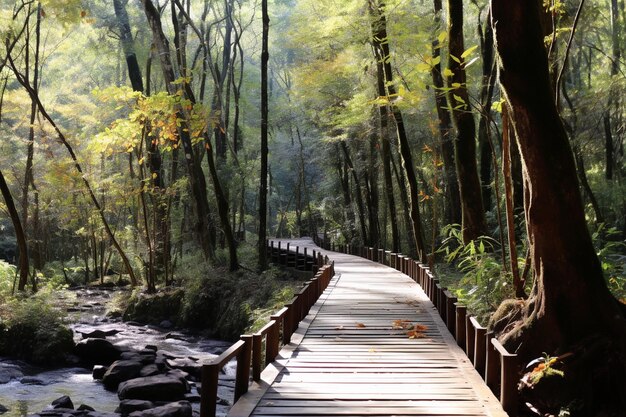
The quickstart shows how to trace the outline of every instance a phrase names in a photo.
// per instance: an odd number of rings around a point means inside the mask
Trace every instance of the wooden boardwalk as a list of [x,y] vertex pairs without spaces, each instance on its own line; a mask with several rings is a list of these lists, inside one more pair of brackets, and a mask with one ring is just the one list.
[[507,415],[450,334],[421,287],[407,276],[391,268],[354,256],[321,250],[309,240],[290,240],[291,244],[320,251],[335,262],[336,276],[292,338],[292,342],[281,351],[276,361],[263,372],[261,384],[252,384],[249,392],[234,405],[229,414],[234,417],[253,416],[482,416],[502,417]]

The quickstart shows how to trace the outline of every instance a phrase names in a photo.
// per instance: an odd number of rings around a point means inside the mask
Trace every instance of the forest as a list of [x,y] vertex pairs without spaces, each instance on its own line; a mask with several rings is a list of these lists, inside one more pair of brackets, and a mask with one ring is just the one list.
[[[623,0],[467,0],[0,0],[0,371],[0,415],[11,398],[1,387],[14,358],[43,367],[62,366],[75,344],[66,307],[91,289],[108,292],[107,317],[198,332],[211,339],[232,341],[270,316],[269,311],[292,297],[302,283],[267,259],[268,238],[314,237],[330,245],[379,248],[408,255],[431,268],[476,318],[489,325],[503,345],[528,362],[544,355],[547,367],[564,359],[551,375],[560,382],[539,383],[528,397],[528,415],[621,416],[626,405],[626,165],[626,10]],[[9,416],[27,415],[8,408]]]

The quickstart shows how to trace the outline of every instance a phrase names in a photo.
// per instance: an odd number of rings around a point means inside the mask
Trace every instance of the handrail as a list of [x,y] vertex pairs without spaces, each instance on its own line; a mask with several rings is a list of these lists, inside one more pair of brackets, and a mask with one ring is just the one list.
[[[299,324],[306,316],[311,308],[329,285],[334,275],[334,263],[330,262],[327,256],[323,256],[315,251],[310,256],[306,247],[301,255],[298,246],[293,252],[289,244],[283,250],[280,240],[276,248],[273,241],[267,243],[268,256],[272,261],[285,264],[289,261],[297,267],[314,271],[314,277],[306,283],[290,302],[270,317],[270,321],[253,335],[242,335],[239,340],[220,355],[202,366],[201,372],[202,380],[200,392],[201,400],[200,417],[215,417],[216,407],[219,373],[230,360],[236,357],[237,361],[235,385],[234,402],[247,392],[251,377],[253,381],[258,382],[261,378],[261,369],[274,361],[279,353],[282,332],[282,345],[288,345]],[[265,353],[263,356],[263,344],[265,344]]]
[[426,294],[433,303],[442,320],[481,376],[499,399],[505,412],[512,416],[517,416],[517,382],[519,378],[520,366],[516,354],[509,353],[487,328],[482,326],[475,317],[468,315],[466,307],[458,303],[457,297],[444,287],[427,266],[404,255],[379,248],[364,247],[357,247],[345,244],[344,251],[349,254],[359,254],[363,257],[391,267],[407,275],[421,286]]

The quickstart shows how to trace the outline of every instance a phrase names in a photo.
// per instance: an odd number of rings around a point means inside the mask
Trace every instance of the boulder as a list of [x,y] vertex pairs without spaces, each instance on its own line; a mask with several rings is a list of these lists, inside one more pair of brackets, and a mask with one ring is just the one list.
[[140,400],[124,400],[121,401],[117,410],[119,412],[124,416],[126,416],[136,411],[141,411],[153,408],[156,406],[150,401]]
[[92,407],[90,406],[85,404],[81,404],[77,409],[79,411],[97,411]]
[[81,334],[83,339],[93,338],[104,339],[106,338],[106,334],[104,331],[96,329],[90,332],[81,332]]
[[187,358],[177,358],[175,359],[167,359],[167,363],[170,368],[177,369],[181,370],[191,375],[195,380],[199,380],[201,376],[201,371],[202,365],[195,361],[191,359]]
[[157,375],[161,373],[161,371],[157,365],[155,364],[148,364],[141,369],[140,374],[139,376],[144,377]]
[[9,411],[9,409],[1,404],[0,405],[0,414],[2,414],[7,413],[5,412]]
[[152,363],[156,360],[156,355],[150,351],[145,353],[141,352],[131,351],[121,353],[120,359],[125,360],[133,360],[138,361],[144,364]]
[[130,414],[130,417],[192,417],[192,407],[188,401],[178,401],[161,406],[141,411],[136,411]]
[[143,368],[143,364],[141,362],[133,360],[118,360],[111,365],[103,376],[102,380],[104,385],[107,390],[113,391],[117,389],[118,385],[122,382],[139,377],[141,369]]
[[121,383],[118,388],[118,398],[121,400],[132,399],[136,399],[152,401],[176,401],[184,399],[185,394],[190,391],[188,384],[177,376],[166,374],[132,379]]
[[109,341],[105,339],[91,338],[81,340],[81,341],[76,344],[75,351],[76,355],[80,357],[83,360],[92,364],[105,365],[109,365],[119,359],[123,350],[119,347],[114,345]]
[[101,380],[105,374],[107,372],[108,368],[107,366],[99,365],[95,365],[93,366],[92,375],[93,379],[97,380]]
[[153,351],[155,353],[157,352],[158,348],[156,345],[146,345],[144,349],[147,350]]
[[69,396],[63,396],[56,399],[51,403],[52,409],[69,409],[73,410],[74,408],[73,402]]
[[25,377],[20,380],[20,383],[26,385],[46,385],[46,383],[42,380],[38,378],[27,376],[29,377]]
[[173,327],[173,325],[171,321],[167,320],[164,320],[160,322],[159,327],[166,329],[169,329]]
[[14,364],[6,363],[0,363],[0,384],[5,384],[14,379],[19,379],[24,376],[19,366]]

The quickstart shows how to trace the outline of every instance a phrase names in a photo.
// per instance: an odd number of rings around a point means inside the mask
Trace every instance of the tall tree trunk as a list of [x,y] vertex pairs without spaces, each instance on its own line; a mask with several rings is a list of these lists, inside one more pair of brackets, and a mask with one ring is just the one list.
[[490,210],[492,205],[492,188],[491,184],[492,172],[492,155],[491,142],[488,136],[490,132],[488,125],[491,121],[491,110],[496,72],[493,55],[493,33],[490,23],[490,13],[488,12],[485,20],[486,24],[484,30],[484,32],[479,18],[478,31],[480,38],[482,61],[482,77],[480,111],[478,129],[478,139],[480,158],[480,177],[482,188],[483,205],[486,210]]
[[[31,105],[29,129],[29,133],[27,145],[27,154],[24,178],[22,186],[22,224],[25,235],[29,236],[29,191],[32,185],[34,189],[33,163],[34,153],[35,129],[35,122],[37,114],[37,104],[35,100],[31,98]],[[33,67],[33,72],[32,85],[35,92],[38,93],[39,77],[40,30],[41,16],[41,5],[37,2],[36,14],[37,18],[35,32],[35,53]],[[25,71],[24,75],[26,79],[30,79],[30,48],[25,48]],[[26,37],[25,41],[28,46],[30,43],[30,24],[26,29]],[[34,239],[27,239],[32,250]]]
[[462,223],[462,237],[465,244],[487,233],[485,214],[482,199],[481,186],[478,174],[476,155],[476,131],[475,122],[469,104],[469,99],[465,69],[461,64],[462,56],[465,51],[463,29],[463,0],[448,0],[449,14],[448,32],[449,36],[449,54],[448,67],[454,74],[448,78],[448,86],[451,90],[448,95],[449,106],[453,108],[452,113],[456,134],[455,143],[455,158],[461,201]]
[[345,141],[341,141],[341,149],[343,153],[345,162],[347,166],[347,170],[351,172],[353,177],[357,207],[361,231],[361,238],[363,243],[368,242],[367,223],[366,225],[364,210],[363,195],[360,181],[351,158],[347,145]]
[[[423,260],[426,253],[418,202],[419,190],[410,146],[401,110],[390,100],[391,112],[395,120],[398,144],[409,187],[410,214],[412,226],[411,235],[417,249],[417,258]],[[381,0],[368,0],[373,36],[373,43],[378,59],[382,61],[385,78],[385,84],[388,97],[395,97],[397,93],[393,80],[390,51],[385,12],[385,3]],[[406,190],[399,190],[405,193]]]
[[[605,284],[600,263],[588,232],[573,156],[566,133],[555,105],[548,69],[548,61],[541,32],[539,3],[535,1],[521,3],[504,0],[492,0],[492,24],[494,28],[499,59],[500,83],[508,104],[523,164],[523,172],[525,183],[525,214],[533,268],[536,278],[536,284],[519,325],[505,336],[504,341],[510,351],[516,351],[524,359],[539,356],[541,352],[567,352],[570,347],[595,334],[603,334],[616,339],[616,343],[622,354],[626,349],[624,337],[626,327],[623,314]],[[592,410],[598,413],[605,404],[596,402]],[[616,395],[615,389],[608,384],[609,392],[601,395]],[[605,381],[600,382],[594,389],[608,387]],[[617,371],[624,376],[623,361]],[[584,383],[588,387],[591,381],[587,379]]]
[[262,0],[262,43],[261,66],[261,168],[260,179],[259,202],[259,237],[258,244],[259,266],[260,270],[266,270],[268,265],[267,256],[267,219],[268,213],[267,202],[268,186],[267,182],[268,172],[268,119],[269,115],[268,102],[268,72],[269,52],[268,48],[269,28],[270,21],[268,11],[268,0]]
[[8,186],[5,180],[3,173],[0,170],[0,191],[5,201],[16,235],[16,240],[18,245],[19,257],[19,265],[18,263],[19,272],[18,291],[24,291],[28,282],[29,270],[29,265],[28,248],[26,239],[18,213]]
[[[205,258],[214,259],[214,248],[212,244],[210,220],[210,210],[207,196],[206,183],[203,170],[197,161],[187,125],[183,109],[179,107],[177,111],[177,119],[181,121],[181,126],[178,131],[185,155],[185,160],[194,202],[194,212],[197,222],[195,233],[201,245]],[[178,92],[174,82],[176,80],[170,54],[169,44],[163,31],[159,13],[153,4],[151,0],[141,0],[149,24],[152,31],[154,44],[158,53],[167,90],[170,95],[174,95]]]
[[369,138],[369,165],[368,173],[370,196],[370,200],[368,206],[368,214],[370,245],[376,248],[382,247],[380,238],[379,215],[379,194],[378,183],[379,170],[377,160],[378,162],[378,137],[373,132]]
[[[434,65],[432,66],[431,75],[433,80],[436,108],[438,116],[438,125],[441,144],[440,145],[444,169],[445,193],[446,198],[445,213],[447,224],[460,224],[462,220],[461,217],[461,206],[458,180],[456,170],[454,154],[454,144],[451,132],[451,118],[450,113],[447,109],[447,100],[444,92],[444,83],[443,79],[440,59],[441,55],[441,46],[436,39],[433,43],[432,53]],[[435,23],[436,29],[440,26],[442,10],[442,0],[434,0]]]

